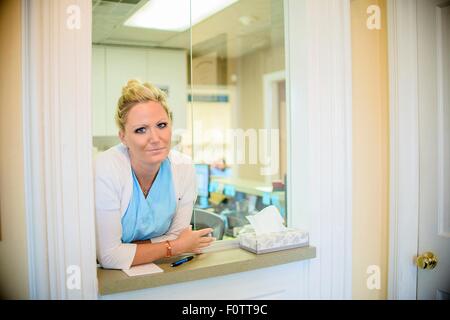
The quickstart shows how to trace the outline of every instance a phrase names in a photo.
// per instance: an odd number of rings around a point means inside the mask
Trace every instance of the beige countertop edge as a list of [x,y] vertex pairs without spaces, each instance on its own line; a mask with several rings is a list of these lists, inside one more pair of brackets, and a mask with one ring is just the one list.
[[208,256],[217,256],[225,251],[218,252],[204,253],[202,259],[206,261],[206,266],[197,266],[191,269],[189,267],[181,266],[176,269],[169,269],[168,264],[157,264],[165,270],[165,272],[141,276],[129,277],[120,270],[109,270],[98,268],[97,277],[98,275],[99,295],[105,295],[138,290],[191,281],[205,279],[213,277],[248,271],[303,260],[311,259],[316,257],[316,248],[310,246],[306,247],[292,249],[257,255],[240,249],[234,249],[224,250],[229,253],[233,250],[239,255],[245,255],[240,259],[232,259],[228,262],[207,265]]

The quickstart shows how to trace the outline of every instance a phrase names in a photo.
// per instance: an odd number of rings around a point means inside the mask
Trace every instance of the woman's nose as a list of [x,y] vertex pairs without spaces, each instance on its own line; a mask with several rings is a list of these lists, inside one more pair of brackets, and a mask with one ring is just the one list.
[[148,138],[149,142],[153,143],[158,142],[159,142],[160,138],[158,134],[157,130],[156,130],[152,128],[148,130],[149,133]]

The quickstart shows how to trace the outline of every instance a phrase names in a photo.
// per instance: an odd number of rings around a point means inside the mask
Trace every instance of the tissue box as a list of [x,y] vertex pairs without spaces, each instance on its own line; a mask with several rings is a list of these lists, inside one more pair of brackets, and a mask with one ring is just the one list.
[[309,246],[309,235],[307,232],[292,228],[289,228],[284,231],[268,233],[257,235],[254,232],[241,234],[239,236],[239,243],[241,248],[259,254],[282,250],[306,246]]

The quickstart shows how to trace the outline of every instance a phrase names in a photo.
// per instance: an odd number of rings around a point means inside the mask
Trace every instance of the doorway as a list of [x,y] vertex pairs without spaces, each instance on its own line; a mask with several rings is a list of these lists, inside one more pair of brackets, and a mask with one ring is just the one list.
[[389,298],[394,299],[448,299],[450,295],[450,207],[449,199],[445,197],[450,193],[449,184],[450,156],[449,149],[450,125],[449,73],[449,50],[450,2],[439,0],[426,1],[422,0],[414,2],[393,1],[389,3],[389,40],[391,100],[391,196]]

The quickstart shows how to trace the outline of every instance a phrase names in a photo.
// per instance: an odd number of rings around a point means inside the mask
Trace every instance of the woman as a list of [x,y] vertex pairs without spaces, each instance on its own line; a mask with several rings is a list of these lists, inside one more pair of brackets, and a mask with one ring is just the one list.
[[196,197],[196,179],[195,170],[189,157],[170,149],[171,137],[171,114],[167,105],[165,93],[148,83],[142,84],[136,80],[130,80],[122,91],[122,95],[119,99],[115,118],[119,131],[119,137],[122,143],[113,147],[97,156],[95,166],[95,183],[97,242],[97,256],[100,263],[104,268],[117,269],[128,269],[132,266],[151,262],[158,259],[187,252],[199,253],[201,249],[207,246],[216,239],[206,235],[212,232],[211,227],[193,232],[190,226],[191,217]]

